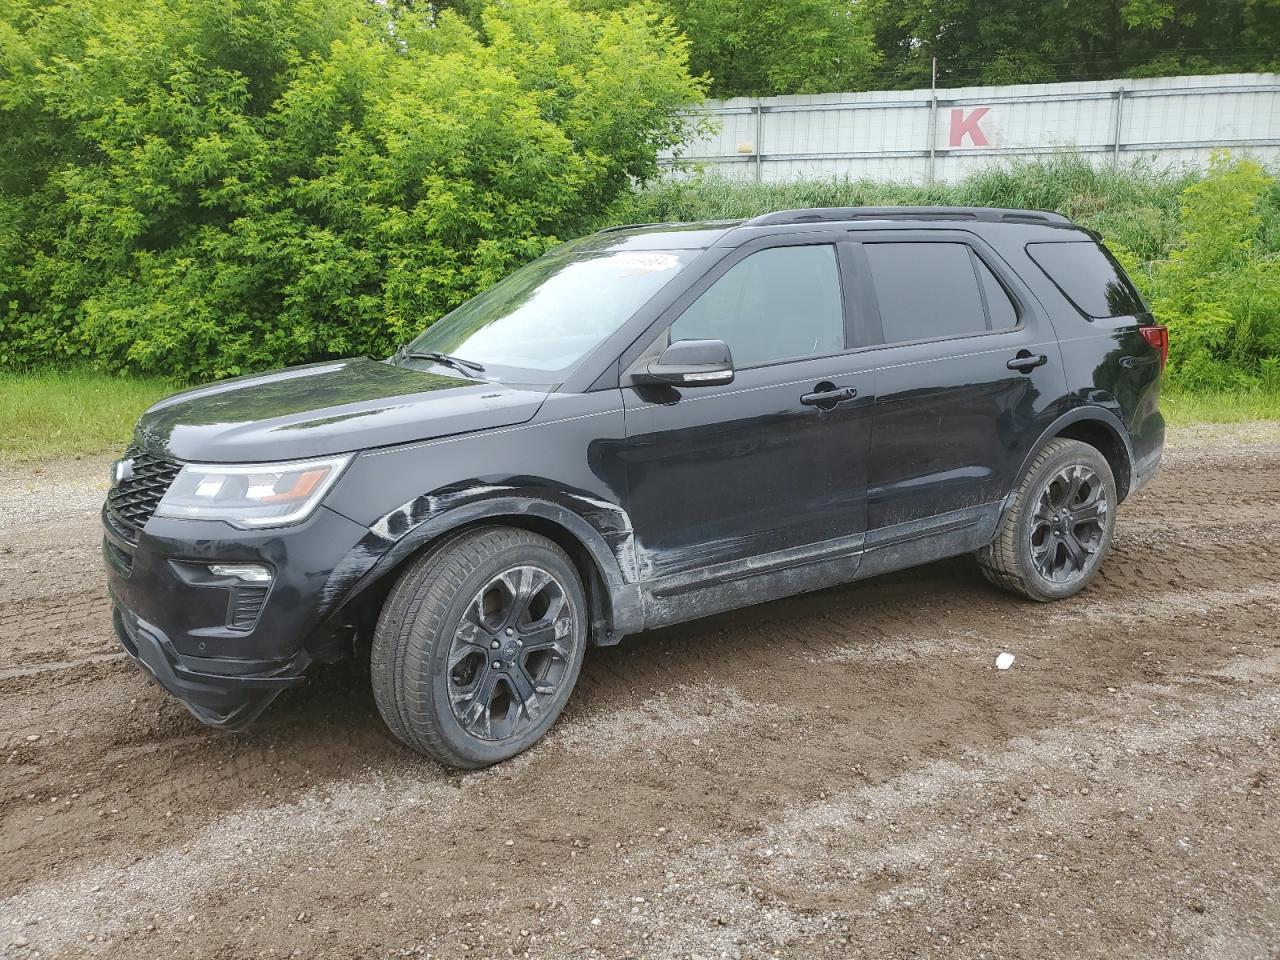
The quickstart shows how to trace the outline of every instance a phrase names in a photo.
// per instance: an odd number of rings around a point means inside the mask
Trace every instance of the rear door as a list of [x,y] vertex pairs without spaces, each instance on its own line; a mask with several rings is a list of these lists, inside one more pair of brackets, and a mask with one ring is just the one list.
[[1062,403],[1066,384],[1053,327],[1033,296],[988,245],[964,231],[889,231],[861,236],[860,254],[873,286],[880,356],[868,483],[867,574],[977,548],[992,536],[1002,500],[1014,485],[1022,462],[1054,408]]
[[728,343],[736,369],[731,385],[684,388],[624,387],[628,500],[651,625],[698,616],[854,577],[865,527],[867,450],[874,393],[868,356],[847,351],[863,335],[846,310],[845,290],[856,285],[848,253],[833,238],[817,234],[754,243],[726,259],[668,313],[654,348],[680,339],[719,339]]

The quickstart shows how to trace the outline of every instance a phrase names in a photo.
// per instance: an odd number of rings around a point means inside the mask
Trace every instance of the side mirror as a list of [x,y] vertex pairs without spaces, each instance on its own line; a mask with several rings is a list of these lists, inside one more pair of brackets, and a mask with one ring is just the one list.
[[630,372],[629,382],[636,385],[660,385],[680,387],[692,387],[730,384],[734,379],[734,370],[730,351],[727,344],[720,340],[680,340],[670,344],[659,357]]

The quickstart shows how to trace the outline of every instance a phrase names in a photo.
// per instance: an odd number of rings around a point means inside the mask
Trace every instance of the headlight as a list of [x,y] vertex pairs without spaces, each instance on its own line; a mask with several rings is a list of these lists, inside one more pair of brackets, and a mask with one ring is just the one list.
[[271,463],[251,465],[185,464],[156,509],[156,515],[182,518],[223,520],[242,528],[275,527],[299,522],[310,515],[350,461],[351,455],[340,457],[284,463]]

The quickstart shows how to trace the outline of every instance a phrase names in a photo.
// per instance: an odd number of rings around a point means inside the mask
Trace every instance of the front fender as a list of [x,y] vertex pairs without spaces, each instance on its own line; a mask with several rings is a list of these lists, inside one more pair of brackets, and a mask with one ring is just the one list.
[[456,529],[479,521],[534,517],[559,526],[582,546],[596,568],[607,595],[606,613],[610,641],[643,628],[643,608],[639,592],[633,533],[629,517],[621,507],[585,493],[549,488],[522,488],[487,484],[477,481],[416,498],[379,518],[329,575],[321,601],[328,620],[379,581],[417,550]]

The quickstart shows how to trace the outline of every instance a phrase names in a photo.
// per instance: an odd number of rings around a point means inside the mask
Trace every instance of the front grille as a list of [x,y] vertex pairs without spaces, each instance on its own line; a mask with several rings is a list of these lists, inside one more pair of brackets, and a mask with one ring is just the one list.
[[141,530],[154,513],[160,501],[181,470],[180,464],[152,456],[135,447],[130,447],[125,456],[133,461],[131,477],[120,482],[111,488],[107,499],[108,509],[120,520],[136,530]]
[[228,625],[233,628],[247,630],[253,628],[256,623],[269,590],[269,586],[239,586],[233,589],[228,616]]

